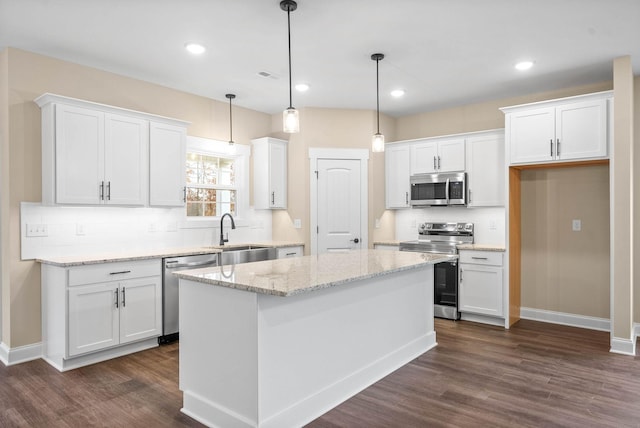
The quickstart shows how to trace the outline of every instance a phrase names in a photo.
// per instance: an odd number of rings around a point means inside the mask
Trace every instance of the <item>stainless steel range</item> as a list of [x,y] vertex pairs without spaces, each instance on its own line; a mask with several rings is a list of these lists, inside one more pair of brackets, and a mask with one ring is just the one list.
[[[454,255],[458,254],[457,245],[474,243],[474,225],[470,223],[421,223],[418,228],[418,240],[400,242],[399,251],[408,251]],[[441,318],[458,319],[459,315],[457,308],[458,298],[458,277],[457,260],[438,263],[434,267],[434,315]]]

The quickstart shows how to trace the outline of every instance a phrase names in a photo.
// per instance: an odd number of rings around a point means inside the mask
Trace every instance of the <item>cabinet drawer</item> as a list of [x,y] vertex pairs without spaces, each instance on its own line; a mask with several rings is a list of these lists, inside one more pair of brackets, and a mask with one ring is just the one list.
[[459,263],[467,263],[484,265],[501,266],[503,265],[503,252],[481,251],[471,251],[463,250],[459,252]]
[[152,260],[121,262],[117,262],[88,265],[69,268],[68,273],[68,285],[72,286],[113,281],[118,281],[127,279],[161,275],[161,259],[152,259]]
[[278,259],[283,258],[294,257],[298,257],[303,255],[303,248],[300,246],[296,246],[294,247],[290,247],[278,248],[277,251],[277,257]]

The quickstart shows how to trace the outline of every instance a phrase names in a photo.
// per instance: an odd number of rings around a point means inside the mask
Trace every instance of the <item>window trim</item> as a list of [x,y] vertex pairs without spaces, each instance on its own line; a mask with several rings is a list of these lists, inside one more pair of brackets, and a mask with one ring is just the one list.
[[[249,182],[250,172],[249,168],[251,151],[250,146],[236,143],[230,146],[227,141],[216,140],[199,137],[187,136],[186,143],[186,153],[197,153],[202,155],[232,158],[236,161],[234,165],[236,177],[236,208],[237,212],[234,218],[237,224],[242,224],[248,215],[249,207]],[[190,217],[186,215],[186,207],[183,207],[184,228],[196,228],[219,227],[220,217]],[[186,161],[183,167],[186,168]]]

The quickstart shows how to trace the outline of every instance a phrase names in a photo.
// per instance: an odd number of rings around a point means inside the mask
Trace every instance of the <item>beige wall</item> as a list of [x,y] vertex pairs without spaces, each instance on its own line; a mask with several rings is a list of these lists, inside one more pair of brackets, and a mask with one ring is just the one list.
[[[370,149],[372,136],[375,131],[375,112],[367,110],[349,110],[314,108],[303,108],[301,112],[300,127],[302,132],[283,137],[289,140],[288,151],[288,209],[273,211],[273,238],[277,240],[293,240],[305,242],[305,253],[310,254],[310,216],[309,207],[310,177],[309,148],[337,148]],[[374,240],[392,239],[395,233],[395,226],[392,213],[386,212],[384,205],[384,153],[370,153],[368,168],[368,210],[369,214],[368,231],[370,248]],[[381,131],[389,141],[395,136],[395,120],[381,115]],[[281,129],[281,115],[273,115],[273,129]],[[293,226],[293,219],[302,219],[302,228],[296,230]],[[381,219],[381,228],[375,229],[375,219]]]
[[582,94],[608,90],[612,90],[612,82],[601,83],[546,92],[468,105],[438,111],[426,112],[397,119],[397,139],[402,140],[494,129],[504,128],[504,115],[498,108]]
[[[601,165],[587,167],[522,170],[521,175],[522,240],[521,304],[525,307],[594,317],[609,318],[609,197],[609,167]],[[579,232],[572,231],[572,219],[581,219],[583,229]]]
[[[3,341],[12,348],[39,342],[41,333],[40,320],[40,269],[37,263],[20,260],[20,241],[19,202],[24,201],[41,201],[41,127],[40,110],[33,100],[43,93],[48,92],[189,121],[188,135],[224,140],[228,140],[228,102],[216,101],[145,82],[15,49],[8,49],[2,53],[0,65],[8,70],[8,100],[1,105],[9,107],[8,126],[2,126],[3,137],[8,132],[9,137],[2,140],[2,163],[8,163],[5,154],[9,153],[9,169],[3,165],[0,180],[4,187],[9,182],[8,193],[3,186],[2,197],[2,289]],[[272,116],[234,106],[234,141],[248,145],[251,139],[269,135]],[[0,115],[0,124],[4,125],[4,118]]]

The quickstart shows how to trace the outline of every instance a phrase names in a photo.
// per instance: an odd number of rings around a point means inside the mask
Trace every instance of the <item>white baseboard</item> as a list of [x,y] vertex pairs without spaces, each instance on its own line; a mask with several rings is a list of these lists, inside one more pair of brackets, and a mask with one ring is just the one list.
[[610,331],[610,320],[605,318],[601,318],[572,314],[538,309],[521,307],[520,310],[520,318],[531,320],[558,324],[595,330],[606,331]]
[[37,343],[14,348],[9,348],[3,341],[0,345],[0,360],[5,366],[9,366],[41,358],[42,356],[42,343]]
[[615,353],[626,355],[634,356],[636,355],[635,350],[635,343],[636,345],[635,334],[634,339],[630,339],[612,338],[611,341],[611,345],[610,352]]

